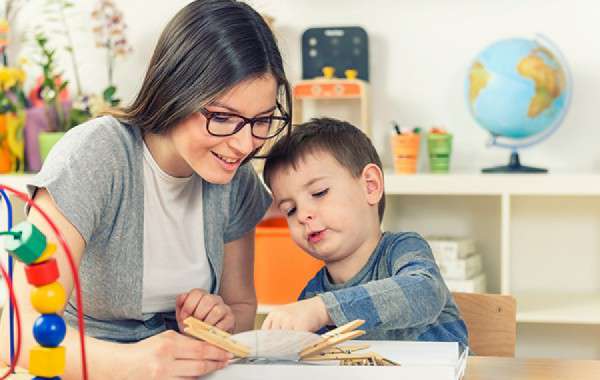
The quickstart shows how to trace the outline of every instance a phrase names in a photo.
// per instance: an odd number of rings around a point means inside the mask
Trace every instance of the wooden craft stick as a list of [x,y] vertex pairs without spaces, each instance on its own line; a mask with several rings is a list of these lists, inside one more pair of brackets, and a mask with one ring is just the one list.
[[331,349],[323,351],[319,354],[328,354],[347,353],[351,353],[369,348],[371,346],[368,344],[360,344],[356,345],[349,345],[332,347]]
[[230,334],[222,330],[198,320],[192,317],[188,317],[183,323],[187,326],[184,330],[185,333],[214,345],[227,351],[239,357],[247,357],[250,353],[250,348],[232,339]]
[[400,366],[400,364],[386,358],[374,352],[366,352],[362,353],[345,353],[323,354],[309,356],[302,359],[304,361],[321,361],[340,360],[346,365],[363,365],[363,363],[372,363],[369,365],[390,366]]
[[336,334],[333,336],[327,337],[318,343],[304,349],[299,353],[300,359],[310,355],[321,352],[338,344],[365,334],[365,332],[361,330],[358,330],[340,334]]
[[321,361],[336,360],[359,359],[365,359],[370,358],[375,356],[376,354],[372,352],[365,352],[363,353],[326,353],[328,354],[323,353],[309,356],[301,359],[304,361]]
[[214,326],[208,324],[200,320],[190,316],[184,320],[184,324],[188,326],[193,327],[198,329],[211,330],[216,334],[224,338],[230,338],[231,334]]
[[364,324],[366,322],[363,320],[355,320],[348,323],[321,335],[321,337],[326,338],[332,337],[338,334],[344,333],[355,330],[357,328]]

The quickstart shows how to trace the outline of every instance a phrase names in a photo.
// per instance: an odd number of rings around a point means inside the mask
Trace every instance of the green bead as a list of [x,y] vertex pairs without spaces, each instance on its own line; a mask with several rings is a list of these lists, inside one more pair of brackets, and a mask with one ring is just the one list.
[[21,232],[21,238],[17,239],[11,236],[7,236],[5,242],[5,249],[19,260],[26,264],[32,263],[41,256],[46,247],[46,237],[32,224],[25,221],[13,227],[11,231],[17,232]]

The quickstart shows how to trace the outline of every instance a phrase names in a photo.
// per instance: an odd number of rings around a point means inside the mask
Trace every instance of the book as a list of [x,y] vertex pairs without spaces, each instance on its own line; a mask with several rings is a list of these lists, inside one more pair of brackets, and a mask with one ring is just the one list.
[[482,272],[483,268],[482,256],[479,254],[474,254],[464,259],[450,260],[442,260],[438,262],[441,274],[445,279],[460,280],[466,280],[472,278]]
[[438,262],[450,260],[463,259],[475,253],[475,243],[473,239],[465,238],[437,237],[433,236],[426,239],[430,246],[434,256]]

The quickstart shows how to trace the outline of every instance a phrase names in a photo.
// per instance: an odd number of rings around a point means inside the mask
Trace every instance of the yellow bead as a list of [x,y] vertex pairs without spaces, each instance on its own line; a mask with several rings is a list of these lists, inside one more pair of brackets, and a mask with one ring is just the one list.
[[66,296],[65,291],[61,284],[56,282],[33,289],[31,293],[31,303],[35,309],[37,311],[42,314],[58,314],[63,308],[66,302]]
[[29,373],[34,376],[38,376],[48,378],[59,376],[63,374],[65,369],[65,362],[66,352],[64,346],[52,348],[37,346],[31,349],[29,359]]
[[36,263],[40,263],[48,260],[55,252],[57,247],[54,243],[47,242],[46,248],[38,259],[33,262]]

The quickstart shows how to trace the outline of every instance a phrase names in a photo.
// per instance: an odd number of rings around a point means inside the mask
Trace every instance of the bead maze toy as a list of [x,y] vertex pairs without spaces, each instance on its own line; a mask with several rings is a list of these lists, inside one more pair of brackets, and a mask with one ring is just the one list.
[[[34,380],[59,379],[65,368],[66,352],[65,347],[61,345],[66,333],[66,325],[61,313],[67,300],[65,290],[58,280],[60,275],[56,259],[53,257],[57,248],[55,243],[48,241],[47,237],[34,225],[26,221],[13,227],[12,206],[6,191],[15,195],[37,211],[48,223],[66,256],[72,272],[76,296],[82,364],[82,379],[88,379],[84,337],[84,326],[80,283],[70,249],[55,224],[41,208],[27,195],[10,187],[0,184],[0,193],[6,205],[8,217],[7,231],[0,231],[0,235],[5,235],[4,248],[9,254],[9,266],[8,273],[1,264],[0,270],[8,286],[9,293],[10,337],[10,368],[0,379],[4,379],[14,373],[21,349],[22,333],[19,309],[17,304],[12,282],[13,268],[13,258],[22,262],[25,266],[26,279],[33,287],[30,300],[35,310],[41,314],[35,321],[33,327],[33,335],[38,345],[31,349],[29,356],[29,373]],[[17,339],[15,348],[15,319],[16,318]]]

